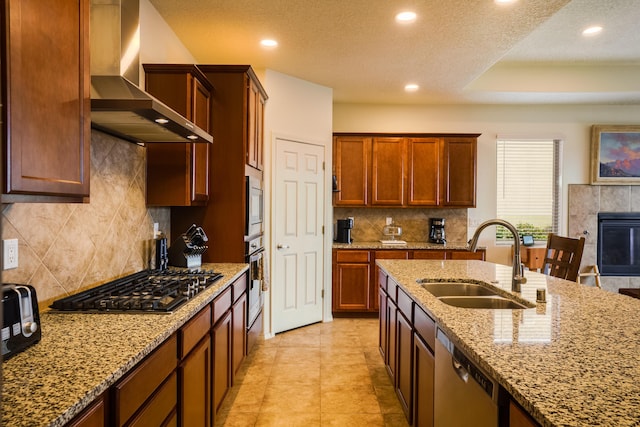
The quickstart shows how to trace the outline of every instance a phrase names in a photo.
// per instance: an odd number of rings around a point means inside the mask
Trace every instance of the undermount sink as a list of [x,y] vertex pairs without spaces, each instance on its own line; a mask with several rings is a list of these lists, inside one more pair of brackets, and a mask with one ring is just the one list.
[[426,283],[421,283],[422,287],[437,297],[448,296],[488,296],[497,295],[496,292],[484,286],[475,283],[459,282],[428,282]]
[[439,300],[446,304],[456,307],[478,309],[523,309],[530,308],[523,304],[500,296],[444,296],[439,298]]
[[423,279],[418,279],[418,283],[442,302],[449,305],[462,308],[481,309],[525,309],[531,307],[507,297],[502,296],[496,291],[486,286],[476,283],[456,281],[444,282],[436,282]]

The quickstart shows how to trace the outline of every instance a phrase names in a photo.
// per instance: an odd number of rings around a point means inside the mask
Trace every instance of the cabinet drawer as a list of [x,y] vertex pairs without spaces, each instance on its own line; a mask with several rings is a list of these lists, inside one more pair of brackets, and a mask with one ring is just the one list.
[[350,250],[345,250],[341,251],[336,251],[336,262],[341,263],[366,263],[370,262],[370,251]]
[[430,348],[434,352],[435,338],[435,321],[421,308],[416,304],[414,311],[414,320],[413,322],[415,331],[418,333]]
[[375,259],[408,259],[408,251],[404,250],[381,250],[375,251]]
[[241,296],[245,294],[247,289],[247,274],[244,274],[236,280],[232,285],[233,289],[233,300],[234,302],[238,300]]
[[175,371],[166,382],[140,413],[127,427],[160,426],[168,418],[171,413],[175,411],[177,404],[177,376]]
[[397,304],[398,308],[403,314],[407,320],[412,319],[412,311],[413,301],[402,289],[398,287],[397,290]]
[[184,358],[195,346],[211,329],[211,307],[209,304],[198,314],[191,319],[186,325],[182,327],[179,333],[180,335],[180,358]]
[[387,282],[387,293],[390,299],[395,302],[397,299],[397,290],[398,286],[396,282],[390,277],[388,277]]
[[231,308],[232,302],[232,297],[231,292],[233,288],[229,287],[223,293],[216,297],[213,303],[213,324],[217,323],[218,320]]
[[420,250],[416,251],[413,251],[413,259],[429,259],[442,260],[446,259],[446,251],[436,250]]
[[121,426],[132,416],[153,393],[158,387],[175,369],[177,365],[177,336],[174,334],[163,344],[144,360],[130,373],[120,382],[115,387],[116,425]]

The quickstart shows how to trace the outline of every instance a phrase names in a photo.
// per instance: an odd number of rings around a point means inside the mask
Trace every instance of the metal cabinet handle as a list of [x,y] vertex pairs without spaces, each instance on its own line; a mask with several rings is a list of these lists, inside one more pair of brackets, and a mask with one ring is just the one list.
[[278,244],[277,247],[277,249],[287,249],[291,246],[284,244]]

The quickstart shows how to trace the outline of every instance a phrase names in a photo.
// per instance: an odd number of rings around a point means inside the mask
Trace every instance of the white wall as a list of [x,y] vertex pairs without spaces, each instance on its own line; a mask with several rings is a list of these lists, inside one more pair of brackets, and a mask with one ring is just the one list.
[[[332,218],[331,180],[332,138],[332,89],[302,80],[268,69],[258,75],[264,75],[262,82],[269,97],[265,109],[264,136],[265,145],[264,154],[264,180],[266,192],[265,203],[265,222],[267,226],[265,232],[266,246],[271,254],[275,253],[275,243],[271,241],[273,226],[271,219],[271,204],[272,184],[274,175],[273,164],[276,137],[288,137],[298,141],[304,141],[324,146],[326,163],[325,174],[325,209],[324,218],[325,230],[331,230]],[[325,232],[324,271],[324,287],[325,291],[324,308],[324,320],[331,320],[331,254],[332,236],[330,232]],[[270,293],[265,296],[265,336],[273,336]],[[269,272],[273,271],[273,257],[269,258]]]
[[[333,132],[417,132],[482,133],[478,140],[477,207],[468,211],[469,223],[475,226],[468,229],[469,237],[473,234],[476,225],[485,220],[495,218],[496,191],[495,142],[497,135],[526,136],[559,136],[563,139],[562,196],[561,234],[567,233],[568,184],[589,184],[590,162],[590,127],[594,124],[640,124],[640,105],[628,106],[494,106],[490,105],[474,106],[396,106],[349,104],[334,104]],[[488,248],[488,261],[510,264],[510,248],[496,247],[489,228],[481,237],[480,244]]]

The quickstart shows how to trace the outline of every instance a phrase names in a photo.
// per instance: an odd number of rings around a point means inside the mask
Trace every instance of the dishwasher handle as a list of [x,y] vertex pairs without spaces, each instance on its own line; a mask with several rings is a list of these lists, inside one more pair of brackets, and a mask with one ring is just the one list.
[[456,374],[463,382],[468,383],[469,377],[469,373],[460,362],[459,362],[453,357],[451,358],[452,364],[452,366]]

